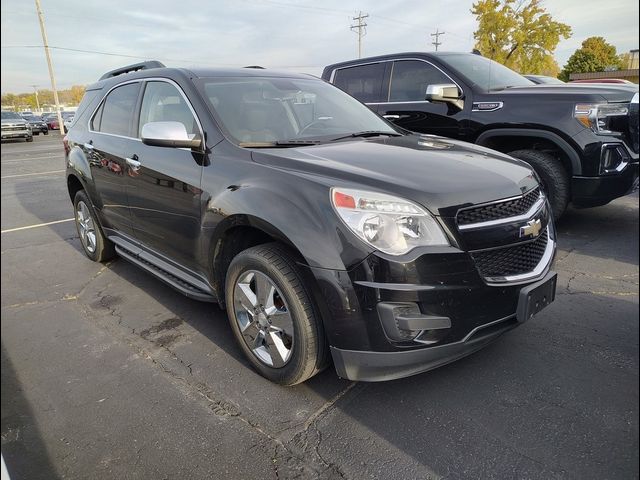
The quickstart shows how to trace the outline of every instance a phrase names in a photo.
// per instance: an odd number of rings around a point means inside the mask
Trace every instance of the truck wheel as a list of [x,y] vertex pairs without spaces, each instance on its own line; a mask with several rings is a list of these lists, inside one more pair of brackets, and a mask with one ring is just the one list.
[[565,211],[570,199],[570,178],[566,170],[560,161],[551,155],[541,151],[533,150],[517,150],[507,154],[513,157],[522,160],[530,164],[540,178],[542,186],[548,197],[552,209],[554,220],[558,220]]
[[76,193],[74,200],[75,220],[76,226],[81,242],[84,251],[88,258],[97,262],[103,262],[109,260],[115,256],[115,249],[113,243],[104,236],[91,203],[83,189]]
[[33,142],[33,136],[30,136],[25,138],[26,142]]
[[256,370],[267,379],[282,385],[293,385],[303,382],[320,371],[327,365],[328,351],[321,320],[295,259],[287,249],[275,242],[250,248],[241,252],[232,261],[226,274],[225,293],[228,316],[234,335],[244,353]]

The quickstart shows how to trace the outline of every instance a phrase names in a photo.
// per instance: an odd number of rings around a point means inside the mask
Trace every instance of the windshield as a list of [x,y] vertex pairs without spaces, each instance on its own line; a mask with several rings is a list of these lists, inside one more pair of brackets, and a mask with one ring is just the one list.
[[7,119],[14,120],[22,120],[22,117],[16,113],[13,112],[3,111],[1,113],[1,119],[3,120]]
[[473,54],[445,54],[438,57],[441,61],[447,64],[470,82],[475,84],[481,89],[486,91],[497,90],[513,87],[530,86],[534,85],[534,83],[512,70],[503,65],[482,56]]
[[290,142],[309,143],[361,132],[379,132],[383,134],[398,135],[397,131],[368,108],[341,90],[320,80],[306,79],[259,77],[226,77],[222,78],[206,78],[202,80],[203,90],[218,120],[233,140],[241,146],[254,146],[259,143],[272,144]]

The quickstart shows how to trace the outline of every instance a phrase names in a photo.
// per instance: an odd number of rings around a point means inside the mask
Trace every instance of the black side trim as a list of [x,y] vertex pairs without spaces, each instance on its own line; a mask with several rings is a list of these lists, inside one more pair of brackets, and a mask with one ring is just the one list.
[[115,248],[118,255],[155,276],[159,279],[188,297],[201,301],[208,302],[216,302],[217,298],[212,295],[197,288],[185,281],[160,268],[152,263],[141,258],[132,252],[117,244]]
[[498,137],[513,136],[538,137],[551,141],[555,144],[567,155],[571,162],[573,175],[582,175],[582,165],[578,153],[563,139],[557,134],[543,130],[531,129],[507,128],[496,129],[488,130],[479,135],[475,143],[482,146],[486,146],[487,140]]

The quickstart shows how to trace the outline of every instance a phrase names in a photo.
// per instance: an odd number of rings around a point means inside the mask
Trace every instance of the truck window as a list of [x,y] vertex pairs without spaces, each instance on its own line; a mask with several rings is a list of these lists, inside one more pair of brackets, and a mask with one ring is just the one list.
[[452,80],[431,64],[422,61],[414,60],[395,61],[392,70],[390,88],[390,102],[414,101],[424,101],[427,87],[428,85],[441,84],[452,84]]
[[385,71],[385,63],[377,63],[345,68],[337,70],[333,82],[338,87],[364,103],[370,103],[386,101],[386,98],[382,99],[382,87]]

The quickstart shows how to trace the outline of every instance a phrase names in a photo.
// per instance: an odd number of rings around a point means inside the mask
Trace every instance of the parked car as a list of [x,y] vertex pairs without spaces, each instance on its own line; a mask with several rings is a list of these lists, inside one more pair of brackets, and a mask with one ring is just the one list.
[[63,120],[64,132],[66,133],[70,127],[73,122],[74,118],[74,114],[72,112],[71,114],[63,115]]
[[415,132],[436,134],[471,142],[500,151],[528,162],[538,174],[549,197],[555,218],[560,218],[570,201],[579,208],[603,205],[633,190],[638,185],[638,128],[630,122],[629,106],[638,86],[618,85],[600,86],[575,84],[534,86],[533,82],[498,63],[476,54],[435,52],[431,53],[404,53],[354,60],[325,67],[322,77],[338,86],[366,104],[373,110],[402,127]]
[[46,122],[40,116],[32,115],[23,115],[23,117],[28,123],[31,128],[33,134],[38,135],[41,133],[48,136],[48,127]]
[[522,75],[526,78],[536,84],[564,84],[567,83],[555,77],[548,76],[542,75],[531,75]]
[[585,79],[571,80],[570,83],[583,83],[594,84],[592,83],[601,84],[616,84],[637,85],[625,79],[609,78],[600,78],[598,79]]
[[74,205],[76,224],[85,254],[94,261],[106,261],[116,253],[190,297],[225,307],[238,344],[253,366],[269,380],[287,385],[303,382],[327,365],[330,353],[339,376],[354,380],[387,380],[423,372],[470,354],[537,313],[554,299],[556,274],[550,270],[557,242],[549,206],[536,175],[527,164],[486,148],[440,137],[410,133],[387,122],[341,90],[312,76],[258,69],[168,69],[158,62],[146,62],[109,72],[88,88],[65,141],[68,193]]
[[33,137],[31,129],[28,123],[17,113],[9,111],[1,111],[1,140],[21,138],[28,142],[33,142]]
[[57,114],[56,112],[49,112],[51,113],[46,113],[42,116],[47,125],[48,129],[51,130],[59,130],[59,123],[58,119]]

